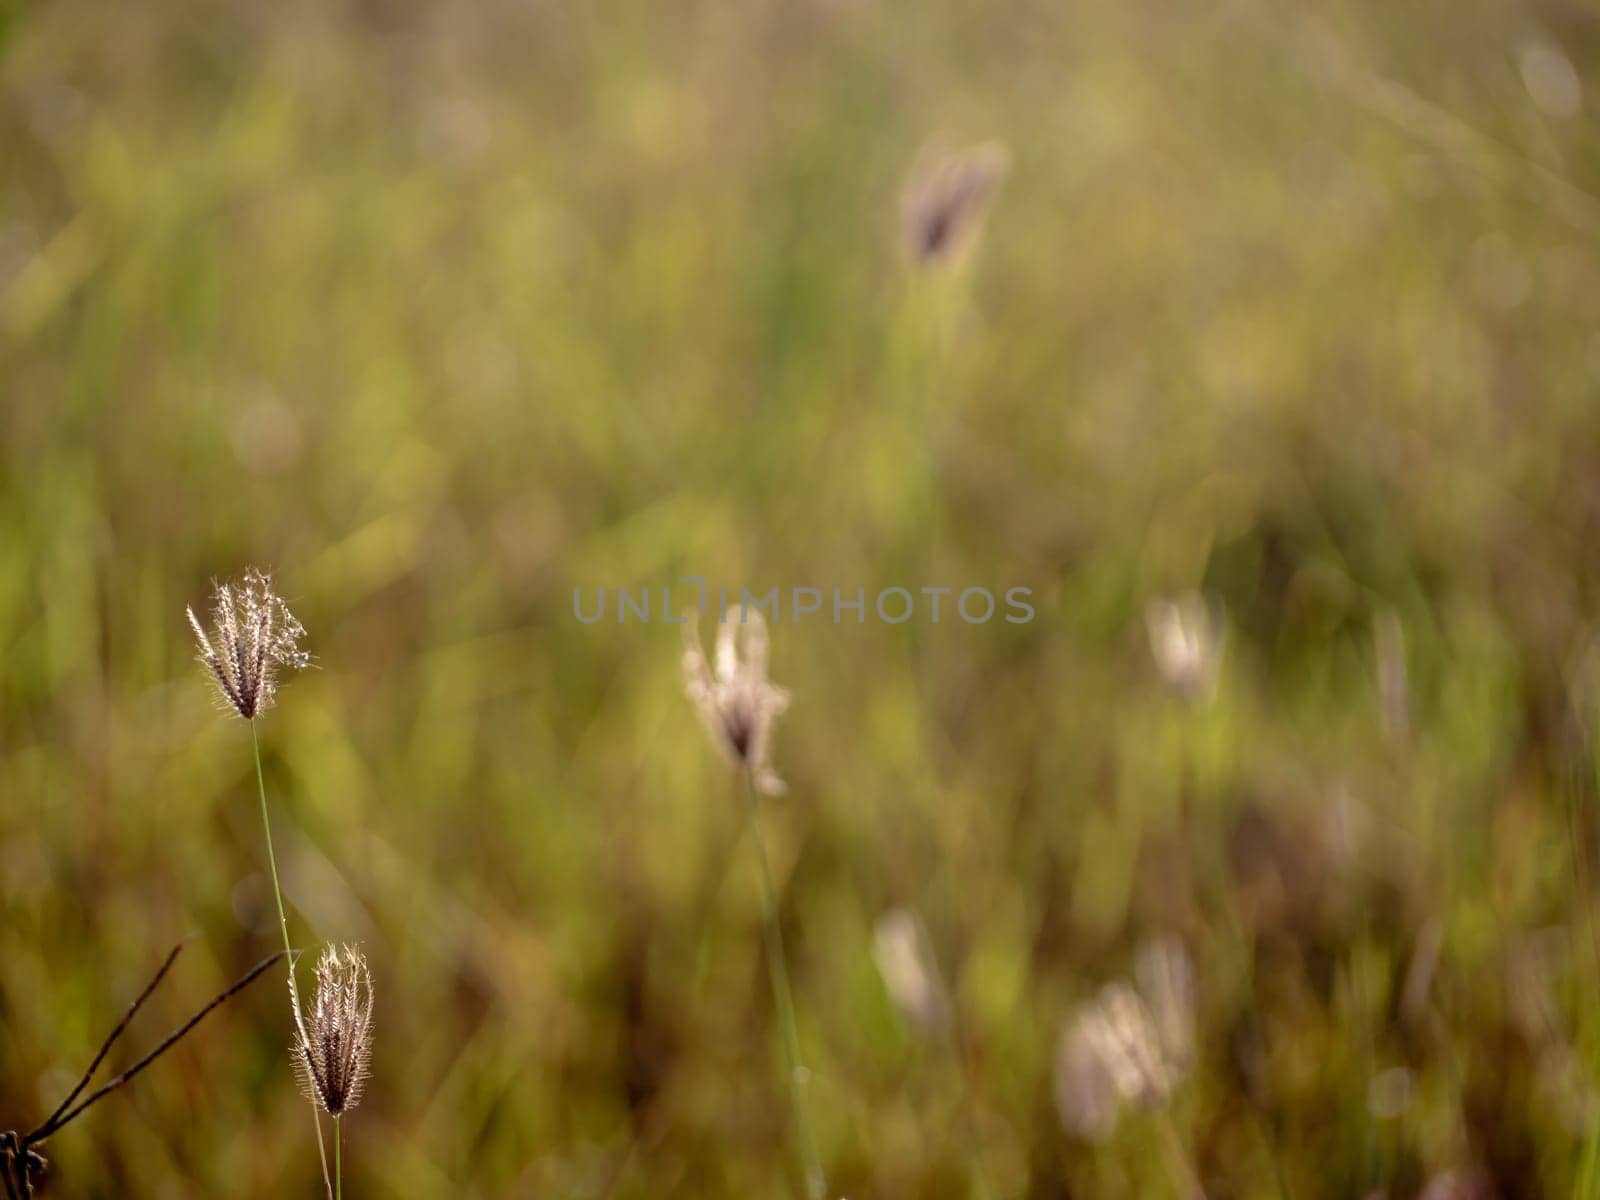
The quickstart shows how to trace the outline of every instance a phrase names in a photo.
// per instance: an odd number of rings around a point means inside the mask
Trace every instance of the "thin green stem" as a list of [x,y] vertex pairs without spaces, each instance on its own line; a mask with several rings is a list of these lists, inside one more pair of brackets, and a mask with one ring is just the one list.
[[775,890],[759,821],[759,801],[751,770],[746,768],[742,774],[751,833],[759,866],[768,968],[785,1048],[788,1088],[798,1133],[807,1194],[810,1200],[822,1200],[825,1183],[807,1110],[805,1093],[808,1074],[802,1063],[793,1001],[782,934],[778,919]]
[[316,1135],[319,1154],[319,1159],[326,1189],[331,1197],[333,1191],[333,1184],[329,1181],[329,1176],[326,1150],[321,1128],[320,1116],[317,1105],[313,1100],[311,1107]]
[[1574,889],[1580,912],[1576,924],[1581,923],[1585,928],[1595,971],[1595,979],[1600,981],[1600,941],[1597,937],[1589,902],[1590,886],[1586,864],[1578,794],[1575,788],[1570,788],[1564,804],[1567,811],[1567,831]]
[[975,1084],[963,1048],[959,1029],[961,1017],[954,1015],[947,1028],[946,1035],[951,1053],[961,1077],[963,1090],[959,1110],[972,1150],[971,1172],[974,1191],[979,1200],[992,1200],[997,1195],[991,1180],[987,1152],[975,1112],[976,1100]]
[[334,1116],[335,1138],[334,1169],[335,1189],[335,1200],[342,1200],[342,1116]]
[[1594,1195],[1597,1166],[1600,1166],[1600,1128],[1592,1128],[1585,1139],[1577,1187],[1573,1194],[1576,1200],[1590,1200]]
[[[1580,912],[1573,926],[1582,923],[1587,929],[1589,948],[1594,957],[1595,979],[1600,979],[1600,941],[1596,940],[1594,923],[1589,903],[1589,884],[1579,808],[1577,786],[1568,786],[1564,803],[1567,813],[1567,831],[1570,854],[1573,887]],[[1600,1167],[1600,1125],[1592,1125],[1584,1141],[1578,1182],[1574,1196],[1582,1200],[1590,1200],[1595,1195],[1597,1171]],[[1585,1041],[1579,1029],[1578,1040]]]
[[[257,777],[260,808],[276,904],[288,967],[291,995],[298,1004],[295,983],[295,961],[288,933],[286,915],[276,863],[267,802],[258,734],[255,719],[249,721]],[[333,1196],[333,1186],[330,1182],[325,1145],[315,1104],[312,1110],[322,1172],[329,1195]]]
[[285,951],[289,955],[291,982],[293,973],[293,953],[288,934],[286,916],[276,863],[264,782],[264,777],[256,723],[253,719],[249,722],[251,733],[260,802],[260,808],[275,899]]
[[1204,1200],[1205,1194],[1198,1175],[1185,1148],[1183,1140],[1169,1111],[1164,1107],[1157,1111],[1157,1125],[1159,1134],[1168,1162],[1168,1168],[1175,1191],[1181,1200]]

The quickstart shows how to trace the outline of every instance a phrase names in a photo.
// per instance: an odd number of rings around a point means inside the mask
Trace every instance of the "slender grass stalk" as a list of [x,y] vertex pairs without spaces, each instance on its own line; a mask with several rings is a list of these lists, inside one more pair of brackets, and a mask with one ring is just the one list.
[[1600,1168],[1600,1126],[1594,1126],[1590,1131],[1585,1140],[1578,1181],[1573,1195],[1576,1200],[1588,1200],[1595,1195],[1597,1168]]
[[806,1093],[807,1071],[803,1067],[785,951],[778,917],[774,885],[759,821],[759,799],[752,770],[748,766],[741,772],[751,834],[759,866],[768,969],[785,1049],[788,1089],[799,1141],[807,1196],[812,1200],[822,1200],[825,1183],[807,1110]]
[[[1594,979],[1600,982],[1600,947],[1589,902],[1590,884],[1586,863],[1577,784],[1572,784],[1565,789],[1566,829],[1570,858],[1572,881],[1579,911],[1573,924],[1585,926],[1583,937],[1574,930],[1573,939],[1586,941],[1593,958],[1595,971]],[[1581,1200],[1596,1196],[1597,1173],[1600,1169],[1600,1124],[1594,1124],[1584,1140],[1579,1176],[1573,1195]],[[1582,950],[1574,952],[1581,957]]]
[[312,1111],[319,1153],[319,1158],[325,1185],[331,1195],[334,1187],[329,1181],[326,1149],[321,1129],[320,1116],[314,1103]]
[[1205,1194],[1197,1172],[1189,1156],[1175,1122],[1167,1108],[1163,1107],[1156,1112],[1158,1130],[1175,1192],[1181,1200],[1204,1200]]
[[333,1121],[335,1133],[334,1176],[335,1196],[336,1200],[342,1200],[342,1116],[335,1116]]
[[256,721],[252,718],[249,722],[251,734],[260,803],[260,807],[275,899],[285,951],[290,957],[290,969],[291,981],[293,976],[292,956],[293,952],[288,933],[286,917],[276,863],[264,782],[264,777]]
[[[295,993],[295,960],[288,933],[286,915],[276,863],[264,782],[264,778],[256,720],[252,717],[249,721],[258,786],[261,814],[274,894],[288,969],[291,993]],[[329,1179],[327,1156],[318,1113],[313,1103],[312,1111],[322,1173],[328,1194],[334,1196],[334,1188]]]
[[966,1059],[959,1032],[959,1017],[953,1017],[946,1032],[950,1049],[962,1078],[963,1092],[960,1102],[960,1117],[973,1152],[970,1171],[974,1192],[979,1200],[994,1200],[997,1194],[992,1182],[987,1151],[975,1111],[976,1085]]
[[[1565,790],[1566,827],[1573,887],[1576,894],[1579,911],[1573,925],[1583,925],[1583,940],[1587,941],[1594,971],[1594,979],[1600,984],[1600,939],[1597,934],[1589,901],[1591,884],[1588,872],[1580,807],[1580,797],[1577,785],[1569,785]],[[1581,958],[1582,950],[1576,952]]]

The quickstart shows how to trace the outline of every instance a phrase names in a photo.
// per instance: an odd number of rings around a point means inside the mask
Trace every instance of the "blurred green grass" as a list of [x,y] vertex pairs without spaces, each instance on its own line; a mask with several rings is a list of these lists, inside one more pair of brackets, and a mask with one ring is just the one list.
[[[770,811],[816,1113],[835,1195],[967,1196],[976,1141],[1001,1195],[1143,1195],[1167,1188],[1147,1118],[1090,1147],[1060,1131],[1049,1076],[1061,1023],[1157,931],[1181,935],[1198,967],[1202,1051],[1175,1115],[1213,1195],[1410,1195],[1452,1170],[1512,1195],[1570,1192],[1596,1102],[1590,898],[1573,871],[1594,856],[1594,530],[1600,511],[1600,206],[1592,91],[1566,116],[1544,46],[1589,80],[1600,22],[1577,4],[1332,4],[1301,14],[1252,3],[806,5],[82,4],[0,6],[0,1128],[41,1119],[173,940],[200,936],[136,1033],[148,1040],[274,944],[245,727],[214,713],[181,616],[214,578],[256,561],[275,568],[320,666],[290,682],[262,731],[296,940],[361,940],[379,981],[376,1080],[347,1130],[353,1196],[773,1196],[793,1183],[751,871],[736,794],[679,691],[677,629],[573,620],[573,588],[662,586],[691,573],[731,587],[1031,586],[1034,623],[777,626],[772,674],[795,694],[775,747],[790,793]],[[317,1161],[288,1069],[285,999],[268,982],[53,1144],[50,1195],[316,1195]],[[904,176],[930,142],[1004,142],[1012,166],[968,267],[920,274],[905,261],[897,221]],[[1216,598],[1231,624],[1216,703],[1190,710],[1163,692],[1144,643],[1146,601],[1190,587]],[[898,1017],[872,965],[873,923],[896,904],[920,912],[957,1001],[958,1049],[925,1039]],[[1411,732],[1386,738],[1374,671],[1374,623],[1389,612],[1404,628]],[[1419,938],[1436,924],[1443,950],[1421,1006],[1403,1001]],[[1381,1120],[1368,1103],[1375,1075],[1411,1071],[1410,1107]]]

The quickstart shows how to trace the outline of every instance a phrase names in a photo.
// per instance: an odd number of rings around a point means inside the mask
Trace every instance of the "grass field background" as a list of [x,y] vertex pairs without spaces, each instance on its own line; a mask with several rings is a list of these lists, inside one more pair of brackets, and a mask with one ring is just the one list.
[[[378,983],[375,1079],[346,1126],[348,1196],[771,1198],[798,1194],[754,869],[737,787],[682,695],[678,628],[573,618],[573,589],[664,587],[689,574],[732,588],[1031,587],[1033,622],[777,622],[771,675],[794,695],[773,747],[789,791],[765,810],[830,1196],[893,1198],[1171,1195],[1157,1115],[1131,1114],[1100,1144],[1070,1137],[1058,1117],[1051,1070],[1063,1025],[1154,936],[1179,938],[1196,969],[1198,1056],[1169,1108],[1209,1196],[1575,1195],[1599,1114],[1600,956],[1593,936],[1600,596],[1600,16],[1581,3],[924,3],[229,3],[0,3],[0,1129],[41,1121],[175,940],[195,939],[112,1063],[122,1064],[276,944],[246,724],[217,714],[182,612],[249,563],[273,568],[318,666],[290,679],[260,728],[293,939],[360,942]],[[52,1140],[46,1196],[316,1196],[322,1187],[308,1117],[290,1075],[288,997],[276,971],[140,1079]],[[967,259],[919,268],[900,228],[905,180],[932,153],[994,140],[1010,165]],[[1194,588],[1226,615],[1227,639],[1215,700],[1185,704],[1150,662],[1146,605]],[[949,1037],[927,1037],[895,1007],[874,961],[874,926],[894,907],[917,913],[953,1001]]]

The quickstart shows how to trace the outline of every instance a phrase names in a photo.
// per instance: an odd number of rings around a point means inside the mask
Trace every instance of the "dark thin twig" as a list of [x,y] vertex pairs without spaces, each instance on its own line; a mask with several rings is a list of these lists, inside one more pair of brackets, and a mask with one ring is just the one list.
[[0,1133],[0,1178],[5,1182],[7,1196],[13,1200],[26,1200],[33,1195],[32,1178],[34,1172],[45,1170],[45,1160],[22,1141],[13,1130]]
[[194,1029],[212,1011],[238,993],[289,953],[281,950],[267,957],[218,995],[142,1059],[77,1104],[72,1106],[136,1013],[168,973],[186,943],[181,941],[169,954],[152,979],[102,1045],[86,1073],[51,1116],[35,1130],[22,1137],[11,1131],[0,1132],[0,1181],[4,1182],[6,1200],[26,1200],[33,1195],[33,1174],[45,1170],[46,1162],[35,1149],[103,1097],[122,1087]]
[[8,1200],[24,1200],[18,1194],[13,1176],[15,1171],[19,1171],[14,1155],[17,1139],[15,1133],[7,1132],[0,1135],[0,1179],[5,1185],[5,1193]]
[[187,939],[174,947],[149,983],[130,1006],[123,1018],[107,1037],[90,1065],[71,1092],[43,1124],[42,1128],[52,1126],[79,1096],[88,1084],[115,1042],[127,1028],[133,1017],[161,982],[187,943]]
[[155,1048],[132,1066],[84,1099],[64,1115],[49,1121],[23,1139],[24,1146],[38,1143],[51,1136],[101,1099],[128,1082],[185,1036],[213,1010],[240,992],[285,956],[285,951],[277,951],[261,961],[245,975],[214,998]]

